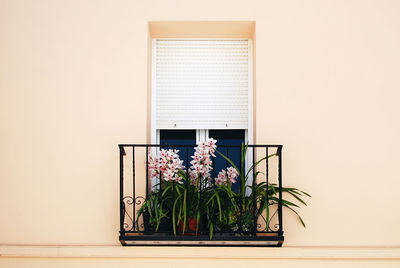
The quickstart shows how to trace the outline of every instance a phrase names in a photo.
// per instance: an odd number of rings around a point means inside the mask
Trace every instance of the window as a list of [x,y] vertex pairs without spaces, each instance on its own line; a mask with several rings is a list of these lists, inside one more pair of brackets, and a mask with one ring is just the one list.
[[[252,143],[252,122],[253,118],[252,91],[252,42],[248,39],[204,39],[194,38],[188,39],[163,38],[152,40],[152,118],[151,137],[152,143],[159,143],[161,139],[161,130],[196,130],[196,141],[200,141],[209,136],[210,130],[235,130],[240,129],[244,131],[244,140]],[[211,132],[216,135],[230,132]]]
[[[189,162],[193,159],[189,158],[194,154],[194,148],[198,139],[195,138],[203,134],[205,139],[209,138],[213,138],[217,140],[218,145],[240,145],[245,142],[245,130],[210,130],[203,133],[203,131],[187,130],[160,130],[160,144],[169,146],[173,145],[177,145],[175,148],[179,150],[178,154],[180,159],[184,161],[183,166],[190,166]],[[221,147],[219,149],[222,153],[230,158],[237,167],[240,167],[240,147],[236,148],[227,148]],[[212,178],[217,178],[217,172],[230,166],[224,158],[217,153],[213,164]],[[232,189],[237,192],[239,185],[239,183],[233,185]],[[194,147],[181,147],[178,145],[191,145]]]
[[[208,138],[218,139],[218,145],[240,145],[245,142],[252,142],[252,61],[252,40],[242,38],[236,39],[162,38],[152,40],[152,143],[156,143],[172,145],[193,145]],[[240,149],[231,148],[230,151],[225,152],[239,167]],[[216,156],[214,172],[220,170],[226,166],[226,161],[220,156]],[[189,166],[186,159],[188,155],[193,155],[192,151],[186,153],[187,148],[177,148],[181,159],[185,161],[184,165]],[[214,179],[217,174],[213,174]]]
[[189,160],[189,155],[193,155],[194,151],[194,147],[196,144],[196,130],[160,130],[159,133],[160,139],[159,144],[164,145],[192,145],[192,147],[182,147],[176,146],[178,147],[174,147],[179,150],[179,155],[180,159],[184,161],[183,166],[189,166],[190,158]]

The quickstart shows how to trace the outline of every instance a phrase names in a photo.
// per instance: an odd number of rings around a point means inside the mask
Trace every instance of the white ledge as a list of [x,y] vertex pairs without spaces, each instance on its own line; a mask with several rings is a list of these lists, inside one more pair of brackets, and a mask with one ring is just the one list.
[[388,260],[400,260],[400,247],[361,248],[331,247],[293,247],[271,248],[261,248],[255,247],[251,248],[235,247],[133,247],[111,246],[56,246],[0,245],[0,257],[57,258],[138,258],[143,259],[147,258],[172,259],[350,259],[369,260],[373,259]]

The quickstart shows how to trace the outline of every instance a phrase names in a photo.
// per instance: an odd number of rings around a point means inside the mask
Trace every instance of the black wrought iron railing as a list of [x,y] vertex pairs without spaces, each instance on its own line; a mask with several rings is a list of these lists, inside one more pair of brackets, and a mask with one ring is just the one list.
[[[282,201],[282,145],[222,145],[217,147],[215,152],[207,152],[210,159],[208,173],[196,172],[192,145],[127,144],[119,144],[120,168],[120,240],[123,245],[177,245],[194,246],[198,245],[239,246],[281,246],[283,242]],[[179,149],[179,152],[169,151],[171,155],[164,159],[159,157],[172,149]],[[174,168],[176,161],[181,161]]]

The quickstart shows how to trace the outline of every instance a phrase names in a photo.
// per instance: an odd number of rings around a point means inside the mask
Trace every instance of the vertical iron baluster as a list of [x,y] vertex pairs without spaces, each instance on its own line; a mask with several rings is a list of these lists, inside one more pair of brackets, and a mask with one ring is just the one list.
[[[266,189],[266,195],[265,197],[266,201],[266,205],[268,212],[269,212],[269,176],[269,153],[268,146],[265,147],[266,153]],[[269,229],[269,213],[266,216],[266,230],[268,233]]]
[[148,169],[148,162],[149,154],[148,150],[149,146],[147,144],[146,147],[146,200],[147,200],[149,196],[148,197],[149,191],[149,184]]
[[[216,158],[215,156],[212,161],[213,177],[213,179],[211,176],[210,181],[212,184],[214,189],[218,188],[217,187],[215,183],[216,175],[216,170],[215,166]],[[214,225],[216,225],[216,217],[212,219]],[[214,231],[214,235],[216,233],[215,229]],[[218,230],[217,232],[219,232]],[[211,159],[211,156],[210,157]]]
[[[229,210],[230,209],[226,209],[226,214],[227,226],[227,230],[229,227]],[[229,149],[230,148],[226,147],[226,157],[229,158]],[[225,159],[226,164],[225,169],[227,169],[228,165],[228,161],[226,160]],[[227,208],[229,208],[230,203],[229,205],[229,203],[227,204]],[[228,202],[229,202],[228,200],[227,203]]]
[[[202,182],[203,176],[199,175],[196,176],[199,176],[199,186],[198,184],[199,190],[199,196],[198,211],[196,211],[196,220],[197,218],[197,213],[200,211],[202,211]],[[202,216],[200,213],[199,222],[199,226],[196,225],[197,228],[200,234],[202,233],[203,227],[202,220]]]
[[[187,198],[186,203],[186,210],[188,210],[189,209],[187,205],[188,204],[190,204],[190,199],[189,201],[190,195],[188,194],[191,183],[191,179],[189,175],[189,146],[187,146],[186,149],[186,179],[187,177],[186,186],[187,191],[186,198]],[[183,231],[186,232],[186,226],[183,226]],[[187,219],[187,213],[186,215],[186,221]],[[186,225],[188,225],[187,223]],[[185,223],[185,220],[184,221]]]
[[123,187],[123,160],[124,150],[123,146],[119,145],[120,170],[120,231],[121,235],[125,235],[124,222],[124,217],[125,211],[124,207],[123,194],[124,196]]
[[190,185],[190,184],[191,180],[190,182],[189,171],[190,164],[189,161],[189,147],[186,147],[186,172],[187,180],[187,184]]
[[[229,149],[230,148],[226,147],[226,157],[229,158]],[[226,163],[225,169],[227,169],[228,165],[228,161],[227,160],[225,161]]]
[[132,190],[133,190],[132,194],[133,200],[132,204],[133,206],[132,223],[132,229],[134,232],[135,228],[135,222],[136,216],[135,205],[136,201],[135,186],[135,146],[133,146],[132,149],[132,171],[133,183]]
[[253,208],[254,226],[254,234],[257,230],[257,216],[256,197],[255,192],[256,180],[255,165],[254,167],[255,159],[255,151],[256,147],[252,147],[253,152],[252,153],[253,157],[252,162],[253,171],[252,169],[253,177],[252,187],[253,201]]
[[212,183],[216,184],[215,183],[215,179],[217,175],[216,174],[216,170],[215,165],[216,159],[214,156],[212,163],[213,174],[214,180]]
[[243,231],[243,222],[244,224],[243,217],[243,198],[245,194],[246,193],[243,193],[243,184],[244,178],[242,177],[243,171],[242,155],[243,153],[243,143],[239,150],[240,156],[239,154],[240,165],[239,167],[241,176],[240,177],[239,183],[240,191],[238,192],[242,193],[242,195],[239,195],[239,213],[240,217],[239,226],[239,233],[242,233]]
[[[157,169],[155,170],[159,169],[159,177],[158,181],[159,185],[158,197],[160,201],[160,205],[162,202],[162,173],[160,167],[160,162],[158,162]],[[156,147],[157,153],[159,158],[162,147],[160,146],[161,147]],[[157,182],[157,177],[156,180]]]
[[278,148],[278,154],[279,158],[278,167],[278,174],[279,192],[279,202],[278,206],[279,218],[279,228],[278,235],[281,236],[283,235],[282,209],[282,148],[281,144]]

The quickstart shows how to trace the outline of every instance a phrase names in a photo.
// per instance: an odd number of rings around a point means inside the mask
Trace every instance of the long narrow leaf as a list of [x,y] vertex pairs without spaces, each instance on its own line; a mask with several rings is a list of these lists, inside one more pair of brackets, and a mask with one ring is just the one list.
[[305,205],[306,206],[308,205],[299,197],[295,194],[291,192],[286,192],[289,193],[291,195],[301,203]]
[[305,195],[311,198],[312,196],[311,195],[304,191],[298,190],[301,192]]
[[214,228],[213,226],[214,226],[212,222],[210,224],[210,240],[212,240]]
[[174,203],[172,213],[173,229],[174,235],[176,236],[176,211],[175,213],[177,203],[180,197],[179,195],[175,200]]
[[184,198],[183,203],[184,209],[184,213],[183,228],[183,234],[185,233],[186,225],[187,215],[187,211],[186,200],[187,192],[185,189],[184,194]]
[[306,227],[306,226],[303,220],[300,215],[299,215],[297,211],[296,211],[292,208],[286,205],[282,205],[285,207],[286,207],[295,213],[298,217],[300,221],[304,228]]
[[[297,207],[299,208],[299,206],[298,205],[284,199],[282,199],[282,204],[285,205]],[[278,203],[279,203],[279,199],[275,197],[271,197],[268,199],[276,201]]]
[[197,212],[196,228],[196,235],[198,232],[199,227],[200,215],[200,211]]
[[150,217],[152,217],[152,211],[151,213],[152,210],[150,204],[150,202],[146,202],[146,203]]
[[236,169],[239,174],[240,172],[240,171],[234,163],[227,157],[223,154],[217,150],[215,151],[219,154],[227,161]]
[[168,185],[164,190],[162,194],[162,198],[166,193],[167,195],[167,191],[168,192],[171,187],[172,189],[172,185]]
[[273,154],[266,156],[262,158],[252,165],[249,169],[246,175],[246,177],[248,177],[249,173],[261,163],[262,161],[274,156],[278,155],[276,154]]
[[221,203],[220,198],[217,192],[215,192],[216,197],[219,209],[219,216],[221,222],[222,220],[222,214]]

